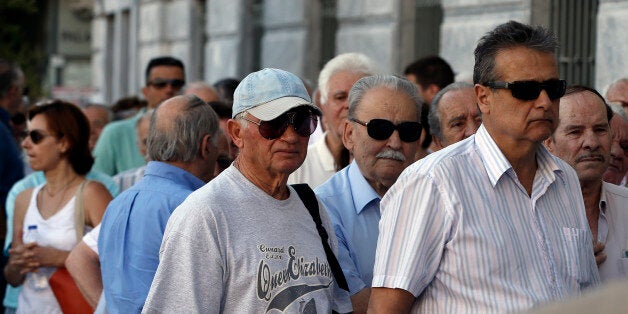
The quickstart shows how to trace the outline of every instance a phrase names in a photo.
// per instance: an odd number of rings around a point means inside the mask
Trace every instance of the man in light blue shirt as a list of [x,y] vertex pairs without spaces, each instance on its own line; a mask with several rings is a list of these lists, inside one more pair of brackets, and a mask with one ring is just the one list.
[[378,227],[380,216],[379,201],[405,168],[411,164],[419,145],[418,141],[421,133],[420,116],[420,101],[417,88],[409,81],[392,76],[370,76],[358,80],[350,90],[348,120],[345,124],[343,139],[344,144],[354,157],[353,162],[330,178],[330,179],[314,190],[327,209],[339,243],[338,259],[349,286],[354,313],[366,312],[369,299],[378,234]]
[[214,167],[218,154],[216,141],[220,138],[219,119],[211,107],[196,96],[189,95],[175,97],[166,101],[157,108],[152,116],[149,128],[147,153],[151,161],[147,165],[144,176],[137,184],[122,193],[109,204],[102,221],[98,245],[106,304],[108,313],[139,313],[142,309],[159,262],[159,250],[166,225],[171,213],[190,193],[202,186],[213,177]]

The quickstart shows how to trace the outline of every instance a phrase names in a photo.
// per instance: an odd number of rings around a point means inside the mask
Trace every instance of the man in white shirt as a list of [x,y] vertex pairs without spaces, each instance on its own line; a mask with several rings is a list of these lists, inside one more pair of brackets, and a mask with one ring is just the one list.
[[380,227],[369,307],[370,313],[404,313],[409,311],[431,313],[477,313],[526,311],[540,304],[579,294],[582,289],[598,284],[599,276],[593,254],[592,241],[576,174],[568,164],[549,153],[541,143],[553,133],[558,123],[559,99],[565,92],[566,82],[558,79],[558,68],[555,55],[556,39],[548,30],[511,21],[497,27],[482,37],[475,50],[474,80],[476,97],[484,121],[475,135],[417,161],[406,169],[382,199]]
[[603,181],[602,177],[609,163],[610,157],[611,135],[609,121],[612,116],[612,111],[606,105],[602,96],[596,91],[586,87],[577,86],[568,88],[565,95],[560,101],[560,113],[559,124],[553,135],[544,143],[553,154],[569,163],[576,171],[579,179],[589,226],[596,242],[595,250],[601,281],[607,281],[628,278],[628,222],[628,189]]
[[363,77],[377,74],[375,63],[365,55],[357,53],[346,53],[337,56],[327,62],[319,74],[318,87],[320,94],[320,108],[323,114],[322,121],[325,125],[326,132],[322,138],[308,147],[306,159],[300,167],[289,176],[288,184],[301,183],[306,183],[315,188],[324,182],[335,173],[349,164],[349,152],[344,146],[342,140],[344,126],[347,119],[349,91],[356,81]]

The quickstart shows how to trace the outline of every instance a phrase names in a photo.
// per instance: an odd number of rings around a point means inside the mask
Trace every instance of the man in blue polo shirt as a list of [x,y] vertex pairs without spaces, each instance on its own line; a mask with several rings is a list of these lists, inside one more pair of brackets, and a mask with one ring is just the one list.
[[317,195],[328,210],[339,244],[338,259],[349,286],[354,313],[365,313],[368,304],[378,233],[378,225],[380,217],[379,202],[381,198],[406,167],[411,164],[419,145],[418,141],[421,133],[420,116],[420,101],[417,88],[409,81],[392,76],[372,76],[360,79],[354,84],[349,93],[349,105],[348,120],[344,126],[343,142],[354,158],[353,162],[330,178],[327,182],[315,189]]

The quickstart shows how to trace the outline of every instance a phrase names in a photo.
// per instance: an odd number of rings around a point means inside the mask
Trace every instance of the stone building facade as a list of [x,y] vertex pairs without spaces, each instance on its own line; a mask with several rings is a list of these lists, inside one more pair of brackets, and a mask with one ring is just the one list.
[[318,72],[324,63],[336,54],[346,52],[362,52],[378,62],[383,72],[400,74],[406,65],[421,56],[439,53],[462,77],[470,75],[473,65],[473,50],[480,36],[495,26],[509,20],[544,25],[556,31],[572,55],[560,55],[561,75],[573,82],[590,85],[601,89],[615,79],[628,75],[628,18],[628,0],[400,0],[95,0],[92,28],[92,84],[104,100],[111,102],[120,97],[138,94],[144,83],[144,68],[150,58],[160,55],[173,55],[183,60],[186,65],[188,81],[203,80],[210,83],[225,77],[241,78],[250,72],[265,67],[278,67],[295,73],[315,84]]

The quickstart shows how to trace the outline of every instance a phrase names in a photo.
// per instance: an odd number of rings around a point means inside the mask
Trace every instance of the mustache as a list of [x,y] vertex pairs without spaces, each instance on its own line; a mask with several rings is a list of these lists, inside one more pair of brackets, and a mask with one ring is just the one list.
[[585,159],[590,159],[594,158],[599,160],[600,161],[605,161],[606,159],[604,155],[597,153],[591,153],[589,154],[581,155],[576,158],[576,162],[580,162]]
[[381,152],[376,155],[377,158],[385,158],[397,160],[402,162],[406,161],[406,157],[399,151],[389,149],[386,150]]

